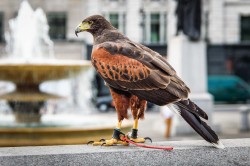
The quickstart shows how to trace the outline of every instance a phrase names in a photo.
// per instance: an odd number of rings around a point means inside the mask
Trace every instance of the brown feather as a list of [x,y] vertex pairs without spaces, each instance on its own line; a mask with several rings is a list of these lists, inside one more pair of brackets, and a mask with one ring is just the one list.
[[121,91],[111,88],[110,89],[110,90],[114,103],[117,113],[119,122],[125,118],[127,119],[128,117],[127,111],[130,105],[130,99],[131,95],[130,94],[125,92],[125,93]]
[[[166,70],[162,70],[154,66],[148,66],[147,63],[143,63],[135,58],[129,58],[132,57],[140,56],[140,54],[131,48],[127,49],[115,43],[108,42],[95,47],[94,48],[92,54],[92,61],[97,71],[101,76],[111,87],[127,91],[136,90],[164,90],[168,90],[168,92],[180,99],[185,99],[188,95],[189,89],[180,78],[176,76],[175,71],[171,71],[171,67],[166,68]],[[121,53],[126,53],[131,55],[129,57]],[[165,99],[165,103],[169,103],[168,99]],[[151,95],[152,91],[146,96]],[[165,61],[160,62],[165,64]],[[117,52],[117,54],[114,53]]]

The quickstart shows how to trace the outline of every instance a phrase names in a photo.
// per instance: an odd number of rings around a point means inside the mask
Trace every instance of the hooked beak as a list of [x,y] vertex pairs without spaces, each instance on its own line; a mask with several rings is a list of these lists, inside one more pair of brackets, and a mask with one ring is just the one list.
[[87,22],[83,22],[81,23],[76,27],[75,32],[75,34],[78,38],[78,33],[83,32],[81,31],[86,31],[86,30],[90,29],[91,26],[92,25]]

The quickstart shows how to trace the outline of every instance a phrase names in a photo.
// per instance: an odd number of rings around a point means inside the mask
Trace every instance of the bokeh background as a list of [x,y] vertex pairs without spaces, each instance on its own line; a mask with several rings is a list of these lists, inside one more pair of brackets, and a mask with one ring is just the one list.
[[[222,138],[229,138],[250,137],[249,125],[250,99],[250,2],[239,0],[203,0],[201,3],[201,24],[200,26],[201,32],[199,40],[205,43],[205,59],[206,91],[213,95],[213,110],[211,114],[211,123]],[[86,17],[90,15],[97,14],[103,15],[107,19],[118,29],[132,40],[143,44],[164,56],[168,58],[168,50],[169,44],[176,34],[176,28],[172,28],[175,23],[176,15],[174,15],[177,1],[173,0],[52,0],[28,0],[29,3],[33,10],[40,8],[45,12],[49,29],[48,33],[51,39],[54,43],[54,55],[56,59],[77,60],[90,60],[93,39],[91,35],[87,33],[81,33],[77,39],[74,31],[76,26]],[[91,68],[88,74],[80,74],[79,76],[39,86],[44,91],[53,92],[65,96],[63,100],[58,100],[47,101],[45,107],[40,110],[40,114],[55,116],[62,114],[66,114],[66,116],[60,117],[60,121],[66,121],[67,125],[75,119],[67,119],[67,115],[71,116],[73,114],[83,116],[78,128],[84,127],[87,122],[92,121],[91,125],[99,127],[103,122],[99,119],[114,119],[114,124],[111,124],[110,128],[114,128],[116,116],[109,91],[102,80]],[[166,126],[164,115],[159,107],[149,103],[146,118],[139,126],[141,129],[140,134],[144,136],[150,136],[157,141],[167,140],[200,139],[196,134],[190,133],[177,133],[175,127],[178,122],[173,116],[172,128],[170,137],[165,138]],[[6,48],[6,34],[10,31],[9,20],[17,17],[22,0],[0,0],[0,57],[3,59],[8,56],[8,48]],[[5,94],[14,90],[15,86],[9,82],[0,82],[0,94]],[[0,107],[1,116],[11,116],[12,112],[5,100],[1,100]],[[80,87],[87,85],[87,91]],[[23,127],[30,127],[30,124],[22,126]],[[82,100],[88,100],[88,102],[82,102]],[[88,108],[83,106],[88,104]],[[81,77],[85,78],[83,81]]]

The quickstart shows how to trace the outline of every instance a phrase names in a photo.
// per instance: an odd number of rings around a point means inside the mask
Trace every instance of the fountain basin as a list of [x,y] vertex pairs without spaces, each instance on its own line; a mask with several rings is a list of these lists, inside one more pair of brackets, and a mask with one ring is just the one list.
[[91,67],[91,63],[89,61],[81,60],[61,60],[49,59],[45,60],[43,59],[29,60],[25,60],[8,59],[0,61],[0,80],[6,81],[10,81],[16,84],[16,91],[8,93],[0,96],[0,100],[7,100],[14,113],[16,117],[16,122],[25,123],[30,123],[35,122],[37,123],[41,121],[41,116],[39,112],[44,105],[45,101],[52,99],[57,99],[62,97],[55,94],[52,94],[41,92],[39,88],[39,84],[45,81],[56,80],[70,77],[75,76],[81,72]]
[[22,60],[9,59],[5,60],[1,60],[0,63],[0,80],[9,81],[10,81],[18,85],[24,85],[22,84],[32,85],[36,85],[41,83],[41,82],[66,78],[70,76],[74,76],[80,72],[89,68],[90,68],[91,64],[90,61],[82,60],[59,60],[51,59],[43,60],[45,59],[35,60]]
[[[0,125],[0,146],[27,146],[50,145],[55,145],[78,144],[84,144],[91,140],[99,141],[102,138],[110,139],[112,135],[116,122],[116,117],[115,112],[114,114],[92,115],[76,115],[68,114],[48,115],[44,115],[41,123],[26,124],[14,123],[14,117],[10,115],[6,115],[4,118],[0,117],[1,122]],[[124,121],[122,128],[122,132],[127,133],[132,128],[132,123],[128,121]]]

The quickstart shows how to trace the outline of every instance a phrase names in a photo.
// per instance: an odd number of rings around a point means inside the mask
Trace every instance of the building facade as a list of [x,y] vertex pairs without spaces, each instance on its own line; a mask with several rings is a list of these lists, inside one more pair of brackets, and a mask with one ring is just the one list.
[[[87,0],[29,0],[29,2],[34,9],[41,7],[46,12],[51,29],[51,37],[56,40],[66,41],[79,40],[87,40],[90,44],[92,40],[88,40],[86,36],[82,36],[78,39],[76,39],[73,31],[77,22],[87,16],[93,14],[100,14],[106,17],[116,27],[122,32],[126,34],[135,41],[147,44],[167,44],[167,24],[168,4],[170,0]],[[203,2],[203,17],[205,36],[208,40],[210,44],[230,44],[247,43],[250,39],[250,1],[234,0],[207,0]],[[20,5],[21,0],[1,0],[0,5],[0,40],[4,42],[4,32],[8,30],[8,20],[16,16]]]
[[[171,20],[168,19],[169,3],[175,0],[52,0],[28,0],[33,9],[40,7],[44,10],[47,15],[48,22],[50,26],[50,35],[55,44],[55,53],[57,58],[75,59],[88,58],[91,50],[92,38],[90,34],[84,33],[77,38],[74,33],[75,26],[85,17],[94,14],[100,14],[104,16],[116,27],[134,41],[142,43],[154,49],[164,55],[167,55],[167,45],[169,36],[168,29],[168,24]],[[242,59],[247,59],[244,65],[250,64],[250,51],[249,47],[250,35],[250,1],[244,0],[203,0],[202,31],[202,39],[206,40],[208,44],[208,70],[209,74],[221,74],[234,73],[235,67],[229,63],[242,65]],[[8,20],[16,16],[20,5],[21,0],[0,0],[0,56],[5,56],[4,32],[8,31]]]
[[250,1],[234,0],[211,0],[210,2],[209,17],[209,39],[211,44],[232,44],[245,43],[249,42],[250,38]]

